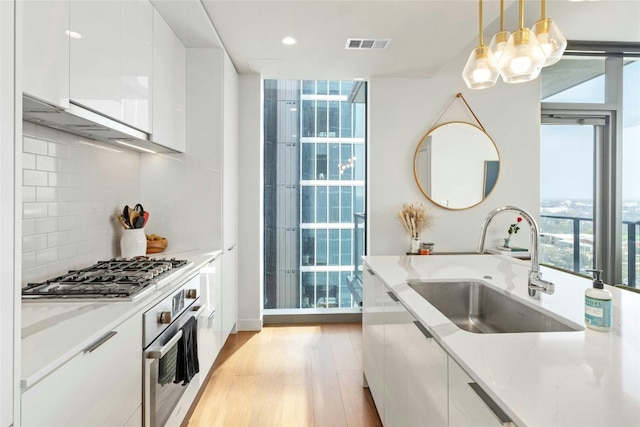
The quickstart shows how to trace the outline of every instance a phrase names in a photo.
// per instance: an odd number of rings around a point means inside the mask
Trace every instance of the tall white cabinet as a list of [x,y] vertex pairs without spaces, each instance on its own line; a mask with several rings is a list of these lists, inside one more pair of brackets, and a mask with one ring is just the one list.
[[213,225],[211,241],[206,242],[207,246],[219,247],[223,249],[222,260],[222,304],[224,308],[222,315],[223,343],[229,334],[235,332],[237,321],[237,198],[237,165],[238,161],[237,140],[237,116],[238,82],[237,73],[226,53],[222,49],[200,48],[188,48],[187,53],[187,100],[187,154],[195,152],[201,153],[201,159],[214,174],[211,184],[207,186],[207,199],[203,202],[210,204],[205,222]]

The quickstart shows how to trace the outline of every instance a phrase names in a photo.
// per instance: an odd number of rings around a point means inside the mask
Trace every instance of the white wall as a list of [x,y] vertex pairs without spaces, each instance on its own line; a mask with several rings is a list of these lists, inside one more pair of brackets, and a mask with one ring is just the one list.
[[[431,213],[436,217],[434,226],[423,234],[423,241],[434,241],[436,251],[472,251],[476,248],[483,219],[491,209],[508,203],[523,208],[536,217],[539,211],[539,80],[523,84],[509,85],[500,82],[492,88],[481,91],[467,90],[460,75],[466,59],[461,57],[433,78],[426,79],[373,78],[370,83],[369,112],[369,163],[368,238],[369,254],[378,255],[403,254],[409,249],[409,237],[396,217],[403,203],[419,201],[431,207]],[[497,145],[501,160],[500,176],[494,190],[484,202],[467,210],[447,210],[432,204],[421,193],[413,179],[413,156],[418,143],[425,133],[432,127],[458,92],[463,94],[480,121]],[[495,246],[501,237],[507,235],[508,225],[516,216],[504,212],[490,228],[487,241],[489,246]],[[456,100],[438,123],[453,120],[474,121],[460,100]],[[516,244],[528,245],[528,233],[522,231],[513,239]]]
[[263,175],[262,122],[263,89],[261,75],[241,75],[239,81],[239,115],[242,119],[242,124],[239,128],[239,165],[238,186],[239,190],[238,207],[239,238],[238,243],[239,252],[238,287],[238,330],[259,330],[262,325],[263,287]]
[[15,107],[16,101],[15,78],[14,16],[15,2],[1,1],[0,6],[0,427],[6,427],[19,422],[19,383],[20,361],[19,354],[20,344],[18,331],[20,327],[20,300],[17,296],[20,277],[20,269],[16,264],[19,260],[19,253],[20,243],[16,241],[16,231],[14,227],[18,209],[14,202],[16,192],[15,183],[20,164],[16,164],[15,150],[17,135],[17,120]]

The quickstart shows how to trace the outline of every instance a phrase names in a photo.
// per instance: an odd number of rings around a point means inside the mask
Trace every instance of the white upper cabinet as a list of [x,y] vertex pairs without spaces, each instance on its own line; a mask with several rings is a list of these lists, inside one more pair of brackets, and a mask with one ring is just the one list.
[[71,100],[83,106],[147,132],[150,128],[149,105],[150,82],[152,63],[152,6],[148,1],[136,0],[112,1],[72,0],[70,6],[70,16],[71,30],[79,36],[71,39],[70,96]]
[[69,105],[69,0],[48,0],[46,1],[27,1],[21,2],[23,14],[22,24],[22,32],[23,72],[22,76],[23,92],[47,103],[66,109]]
[[147,132],[151,132],[151,117],[150,113],[151,83],[153,60],[153,19],[154,7],[146,0],[142,1],[138,0],[134,1],[128,0],[122,2],[121,19],[122,24],[121,31],[121,71],[122,109],[123,121],[138,129]]
[[181,152],[185,151],[186,147],[185,138],[185,93],[186,71],[186,49],[159,13],[154,10],[153,17],[153,49],[152,120],[151,138],[153,142]]

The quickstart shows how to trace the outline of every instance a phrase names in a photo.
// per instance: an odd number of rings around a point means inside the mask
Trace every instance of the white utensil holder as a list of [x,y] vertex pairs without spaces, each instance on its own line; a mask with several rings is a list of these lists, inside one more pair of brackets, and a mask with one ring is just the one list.
[[143,256],[146,254],[147,244],[146,236],[142,227],[138,229],[126,229],[122,230],[122,234],[120,242],[121,253],[121,257],[127,259],[139,256]]

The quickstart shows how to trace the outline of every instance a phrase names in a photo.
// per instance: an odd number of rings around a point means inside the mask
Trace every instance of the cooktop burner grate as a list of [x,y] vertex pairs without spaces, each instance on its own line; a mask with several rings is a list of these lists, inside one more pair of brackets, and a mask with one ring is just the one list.
[[72,270],[61,276],[38,283],[30,283],[22,289],[22,295],[24,299],[42,298],[130,298],[139,293],[144,289],[154,285],[167,276],[189,263],[185,260],[167,259],[151,259],[144,257],[139,257],[132,259],[114,259],[98,262],[92,266],[77,270]]

